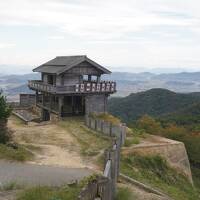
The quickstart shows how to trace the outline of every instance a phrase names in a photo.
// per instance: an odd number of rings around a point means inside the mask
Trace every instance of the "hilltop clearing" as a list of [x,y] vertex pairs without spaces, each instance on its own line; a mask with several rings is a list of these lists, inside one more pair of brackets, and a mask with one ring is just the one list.
[[109,146],[110,142],[107,139],[96,136],[94,131],[89,130],[84,124],[83,118],[69,118],[56,124],[46,124],[40,125],[34,123],[28,126],[21,121],[17,118],[13,116],[9,118],[8,127],[12,130],[13,134],[14,141],[23,145],[32,152],[33,152],[35,156],[31,163],[43,164],[48,165],[58,165],[68,167],[73,167],[77,168],[84,167],[88,167],[95,168],[95,164],[98,160],[98,156],[100,157],[104,149]]

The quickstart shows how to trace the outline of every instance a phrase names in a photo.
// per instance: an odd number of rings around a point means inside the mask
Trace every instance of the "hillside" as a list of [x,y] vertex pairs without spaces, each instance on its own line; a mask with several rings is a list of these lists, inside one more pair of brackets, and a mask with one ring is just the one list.
[[171,113],[161,117],[160,120],[163,122],[174,122],[179,125],[190,126],[198,125],[200,122],[200,103],[195,103],[190,105],[189,105],[185,108],[183,108],[180,110]]
[[134,93],[126,97],[122,98],[111,98],[109,101],[109,112],[110,112],[114,115],[121,118],[124,122],[128,123],[133,121],[136,120],[142,116],[146,114],[156,117],[165,115],[179,111],[193,104],[200,103],[200,93],[192,93],[186,94],[176,93],[165,89],[161,89],[157,88],[159,89],[152,89],[144,92]]

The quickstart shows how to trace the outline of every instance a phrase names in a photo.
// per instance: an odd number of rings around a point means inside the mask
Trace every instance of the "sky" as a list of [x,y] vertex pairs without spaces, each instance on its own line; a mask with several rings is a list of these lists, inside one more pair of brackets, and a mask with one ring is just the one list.
[[[15,72],[24,72],[49,60],[57,56],[72,55],[86,55],[100,64],[104,66],[108,66],[110,70],[125,71],[148,70],[156,68],[177,70],[200,71],[200,0],[110,0],[0,0],[0,74],[3,70]],[[5,67],[11,65],[12,69]]]

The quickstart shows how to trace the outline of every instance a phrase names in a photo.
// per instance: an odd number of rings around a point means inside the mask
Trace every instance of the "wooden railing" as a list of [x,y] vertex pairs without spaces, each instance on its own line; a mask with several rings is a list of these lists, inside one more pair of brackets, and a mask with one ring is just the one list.
[[116,82],[107,81],[99,82],[84,82],[79,84],[66,86],[56,86],[44,83],[45,82],[34,80],[32,80],[28,82],[28,84],[29,88],[35,90],[50,93],[57,93],[61,94],[72,93],[112,93],[116,92]]
[[87,186],[82,190],[78,198],[78,200],[93,200],[99,197],[99,199],[104,200],[114,200],[114,199],[116,192],[116,188],[117,180],[119,176],[119,170],[120,154],[121,142],[121,137],[116,139],[114,143],[112,148],[105,151],[105,165],[103,173],[103,176],[99,176],[95,181],[89,182]]

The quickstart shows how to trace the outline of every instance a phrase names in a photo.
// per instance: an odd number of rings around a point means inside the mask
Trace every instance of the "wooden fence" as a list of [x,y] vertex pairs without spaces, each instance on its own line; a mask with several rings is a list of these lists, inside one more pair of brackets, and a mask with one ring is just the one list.
[[119,176],[119,170],[120,154],[121,142],[121,138],[117,138],[114,142],[113,146],[111,149],[107,149],[105,152],[105,163],[104,168],[103,175],[98,177],[97,179],[89,183],[88,184],[81,192],[78,198],[78,200],[94,200],[98,198],[98,199],[103,200],[113,200],[115,196],[116,192],[116,186],[117,180]]

